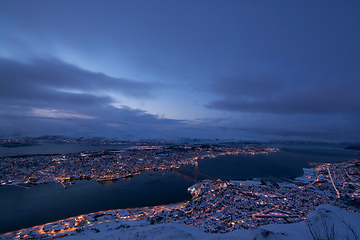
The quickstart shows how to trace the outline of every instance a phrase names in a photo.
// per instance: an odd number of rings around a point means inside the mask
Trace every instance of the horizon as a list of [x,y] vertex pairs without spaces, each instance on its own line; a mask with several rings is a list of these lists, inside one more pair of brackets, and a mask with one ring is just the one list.
[[99,1],[20,1],[0,1],[0,67],[0,138],[7,139],[37,138],[46,135],[61,135],[72,138],[87,138],[98,137],[128,140],[152,139],[173,140],[184,138],[197,139],[232,139],[242,141],[310,141],[335,142],[360,142],[360,28],[360,1],[321,1],[313,2],[291,1],[225,1],[180,1],[109,1],[105,4]]

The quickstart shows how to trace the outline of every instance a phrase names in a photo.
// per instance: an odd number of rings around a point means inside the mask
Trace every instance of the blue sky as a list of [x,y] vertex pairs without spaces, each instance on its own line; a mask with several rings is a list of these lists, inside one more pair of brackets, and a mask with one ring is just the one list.
[[152,138],[175,139],[181,137],[199,138],[272,139],[293,139],[339,141],[360,141],[360,15],[360,3],[356,1],[87,1],[16,1],[0,1],[0,130],[3,136],[36,136],[52,134],[116,137],[121,139]]

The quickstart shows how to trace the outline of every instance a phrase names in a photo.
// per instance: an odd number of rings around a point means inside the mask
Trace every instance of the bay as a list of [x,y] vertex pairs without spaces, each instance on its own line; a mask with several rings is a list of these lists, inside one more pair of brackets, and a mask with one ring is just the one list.
[[191,199],[191,195],[187,193],[187,188],[194,183],[172,172],[152,171],[146,171],[130,179],[120,179],[114,183],[110,184],[99,184],[94,180],[80,180],[66,189],[59,183],[55,183],[41,184],[28,189],[14,186],[0,186],[0,234],[6,232],[13,231],[83,214],[113,209],[128,208],[162,205],[179,202]]
[[[146,171],[141,174],[130,179],[120,179],[112,184],[101,185],[92,180],[75,181],[75,184],[66,189],[60,184],[53,183],[43,184],[27,189],[14,186],[0,186],[0,233],[13,231],[87,213],[113,209],[130,208],[161,205],[184,201],[192,198],[187,192],[187,188],[196,182],[191,174],[181,174],[174,172]],[[287,178],[301,176],[304,168],[309,167],[308,162],[337,162],[350,160],[358,157],[356,151],[348,151],[333,146],[301,145],[277,145],[268,147],[278,147],[282,151],[275,153],[252,155],[235,155],[219,156],[215,158],[207,158],[199,160],[197,165],[184,165],[181,169],[198,172],[209,176],[213,178],[226,180],[235,179],[248,179],[262,177]],[[56,151],[60,153],[79,152],[78,146],[64,145],[54,147],[51,152]],[[34,146],[29,146],[25,153],[20,154],[38,153]],[[80,151],[84,151],[83,145]]]
[[207,158],[198,161],[198,166],[190,165],[181,167],[184,169],[201,173],[216,179],[229,180],[259,178],[263,177],[290,178],[301,176],[303,175],[303,168],[309,168],[308,162],[332,163],[351,160],[357,158],[357,152],[355,151],[344,150],[343,148],[337,146],[319,145],[266,145],[270,147],[280,148],[280,151],[276,153],[249,155],[231,155],[219,156],[215,158]]

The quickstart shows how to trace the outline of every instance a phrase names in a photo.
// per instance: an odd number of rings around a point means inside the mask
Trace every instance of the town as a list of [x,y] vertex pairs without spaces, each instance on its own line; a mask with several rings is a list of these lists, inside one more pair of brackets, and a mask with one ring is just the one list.
[[[96,224],[106,222],[115,222],[118,226],[114,229],[129,228],[136,222],[147,225],[170,223],[179,223],[195,226],[208,233],[223,233],[240,229],[253,229],[263,225],[275,223],[284,224],[293,223],[305,220],[309,212],[314,211],[316,207],[322,204],[331,204],[353,212],[360,212],[360,159],[337,163],[312,163],[313,169],[304,169],[304,175],[284,183],[255,179],[248,181],[203,180],[187,188],[192,197],[189,201],[173,205],[131,209],[120,209],[87,214],[1,235],[0,239],[22,239],[30,237],[35,239],[46,238],[55,238],[79,234],[86,229],[97,232]],[[145,170],[169,170],[178,168],[185,164],[196,164],[197,159],[227,154],[263,154],[279,151],[275,149],[256,146],[248,146],[240,148],[212,148],[199,146],[178,146],[174,147],[144,146],[132,147],[122,152],[112,152],[108,151],[50,156],[34,156],[19,158],[3,158],[1,170],[2,184],[15,184],[27,186],[31,183],[36,184],[43,183],[47,181],[58,181],[65,185],[72,179],[94,178],[100,182],[104,180],[138,174]],[[10,163],[15,164],[10,169]]]
[[306,185],[289,187],[281,186],[268,181],[268,185],[256,185],[240,183],[236,181],[206,180],[191,186],[188,190],[193,196],[192,200],[182,205],[181,207],[169,210],[164,210],[153,215],[150,219],[150,224],[159,223],[163,223],[178,222],[196,226],[202,228],[205,232],[218,233],[223,233],[239,229],[250,229],[258,227],[262,225],[277,223],[282,224],[293,223],[305,220],[308,213],[314,210],[318,206],[322,204],[331,204],[345,209],[349,211],[360,212],[360,160],[354,160],[350,161],[330,164],[317,164],[316,173],[314,176],[305,172],[303,182]]
[[146,170],[169,170],[178,168],[182,165],[191,164],[196,164],[198,159],[202,159],[208,157],[213,158],[220,155],[249,154],[265,154],[278,151],[278,149],[258,146],[248,146],[240,148],[220,147],[212,147],[208,145],[187,145],[173,146],[143,145],[141,146],[134,146],[122,151],[91,151],[72,154],[56,155],[39,155],[16,157],[2,157],[0,163],[0,185],[14,185],[22,187],[31,187],[31,185],[52,182],[60,182],[65,188],[70,185],[72,180],[87,179],[95,179],[100,183],[102,182],[115,181],[120,178],[128,178],[137,175]]

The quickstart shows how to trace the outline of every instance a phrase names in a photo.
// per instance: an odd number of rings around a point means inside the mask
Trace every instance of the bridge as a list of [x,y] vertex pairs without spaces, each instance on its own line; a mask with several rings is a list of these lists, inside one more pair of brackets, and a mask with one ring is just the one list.
[[214,178],[209,176],[196,171],[187,170],[185,169],[175,168],[171,170],[183,176],[188,177],[196,182],[198,182],[200,181],[200,177],[203,177],[205,179],[218,180]]

